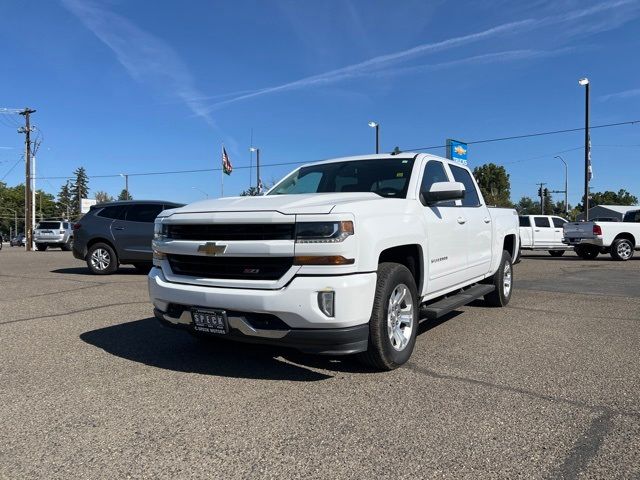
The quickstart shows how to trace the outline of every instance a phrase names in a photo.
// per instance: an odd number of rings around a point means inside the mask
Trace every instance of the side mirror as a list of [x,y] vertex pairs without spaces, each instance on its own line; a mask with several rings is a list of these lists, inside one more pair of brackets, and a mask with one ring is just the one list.
[[428,205],[433,205],[445,201],[459,200],[464,198],[465,194],[465,186],[460,182],[434,182],[428,191],[421,191],[420,195],[423,204]]

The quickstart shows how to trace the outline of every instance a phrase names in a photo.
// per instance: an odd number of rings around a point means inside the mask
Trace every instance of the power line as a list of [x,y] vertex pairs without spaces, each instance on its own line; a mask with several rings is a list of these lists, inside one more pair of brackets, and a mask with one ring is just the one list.
[[21,160],[22,161],[24,156],[21,156],[9,170],[0,180],[1,181],[2,181],[7,178],[7,177],[13,170],[18,164]]
[[[468,145],[504,141],[518,139],[535,137],[580,131],[584,131],[584,127],[578,128],[533,133],[514,136],[510,136],[466,142]],[[177,174],[199,173],[210,172],[219,172],[223,168],[210,168],[206,169],[180,170],[168,171],[148,172],[130,173],[129,176],[147,176]],[[294,162],[283,162],[262,164],[261,167],[268,167],[298,165],[320,161],[327,159],[317,159]],[[628,121],[591,126],[590,129],[605,128],[640,123],[640,120]],[[400,153],[427,150],[447,147],[445,145],[432,146],[401,150]],[[92,175],[88,178],[116,178],[121,176],[117,174]],[[73,176],[50,176],[46,177],[37,177],[40,179],[71,179],[76,178]],[[542,155],[537,157],[506,163],[504,164],[516,163],[545,157],[549,155]],[[579,149],[584,147],[578,147],[558,152],[553,152],[553,154],[562,153]],[[253,168],[250,164],[249,166],[244,166],[234,167],[236,170]]]
[[[576,128],[534,133],[488,139],[465,142],[467,145],[488,143],[495,142],[519,139],[551,135],[581,131],[584,131],[584,126],[579,128]],[[629,121],[591,126],[590,129],[606,128],[610,127],[626,125],[632,125],[640,122],[640,120]],[[437,146],[432,146],[416,148],[401,150],[401,152],[427,150],[441,148],[445,148],[447,145],[435,145]]]

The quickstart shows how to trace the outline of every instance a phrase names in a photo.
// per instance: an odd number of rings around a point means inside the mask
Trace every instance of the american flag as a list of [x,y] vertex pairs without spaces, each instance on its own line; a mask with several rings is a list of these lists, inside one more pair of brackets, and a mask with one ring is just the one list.
[[222,168],[224,173],[228,175],[232,174],[233,167],[231,163],[228,155],[223,145],[222,154]]

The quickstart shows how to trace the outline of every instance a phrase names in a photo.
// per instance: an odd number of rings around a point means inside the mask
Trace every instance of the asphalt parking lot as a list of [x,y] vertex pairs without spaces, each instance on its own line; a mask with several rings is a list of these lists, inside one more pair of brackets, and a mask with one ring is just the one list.
[[491,309],[478,304],[462,308],[439,322],[423,324],[410,364],[390,373],[372,373],[353,361],[300,355],[239,345],[205,345],[183,332],[162,328],[153,317],[144,277],[128,267],[109,277],[92,276],[70,253],[56,250],[32,253],[6,246],[0,253],[0,478],[191,478],[638,478],[640,468],[640,258],[624,263],[612,262],[608,256],[585,262],[571,253],[562,258],[526,254],[515,270],[516,288],[509,308]]

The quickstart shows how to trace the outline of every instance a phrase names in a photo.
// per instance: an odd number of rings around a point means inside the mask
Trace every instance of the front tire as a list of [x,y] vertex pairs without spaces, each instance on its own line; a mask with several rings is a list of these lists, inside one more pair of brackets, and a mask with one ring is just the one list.
[[91,272],[98,275],[105,275],[114,273],[118,267],[118,261],[116,253],[109,244],[101,243],[96,243],[90,247],[86,259],[87,257],[86,263]]
[[495,307],[505,307],[509,302],[512,294],[513,286],[513,266],[511,256],[508,251],[504,250],[502,256],[498,269],[491,278],[491,282],[495,287],[494,291],[484,296],[485,303],[490,306]]
[[613,259],[619,261],[626,261],[632,258],[634,253],[634,246],[632,242],[628,239],[625,238],[615,239],[611,246],[610,254]]
[[549,253],[552,257],[560,257],[564,255],[565,251],[563,250],[550,250]]
[[48,247],[48,245],[44,244],[36,244],[36,249],[39,251],[46,251]]
[[381,370],[392,370],[406,363],[410,357],[414,348],[418,327],[418,300],[417,289],[414,278],[408,268],[403,265],[395,263],[381,263],[378,267],[376,288],[372,313],[369,323],[369,341],[368,350],[359,355],[362,361],[372,367]]

